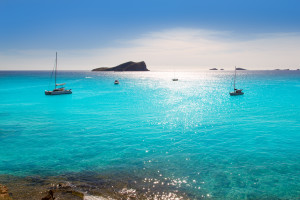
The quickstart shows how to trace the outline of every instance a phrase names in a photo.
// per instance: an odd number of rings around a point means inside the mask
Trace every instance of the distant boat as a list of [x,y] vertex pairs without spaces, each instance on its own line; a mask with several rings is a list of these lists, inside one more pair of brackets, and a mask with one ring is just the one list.
[[[55,78],[55,89],[54,89],[51,91],[45,90],[45,95],[55,95],[68,94],[72,94],[72,93],[71,89],[67,90],[63,87],[61,87],[65,85],[65,83],[60,83],[60,84],[56,82],[57,78],[57,51],[56,53],[55,68],[53,70],[51,76],[51,78],[54,70]],[[57,86],[61,86],[59,87],[57,89]]]
[[242,89],[237,89],[235,88],[236,76],[236,72],[237,68],[235,66],[235,70],[234,83],[234,91],[232,92],[230,92],[231,97],[232,96],[241,95],[245,94],[242,92]]
[[175,78],[175,71],[174,73],[174,79],[173,77],[172,81],[178,81],[178,78]]
[[115,79],[114,84],[119,84],[119,82],[120,81],[116,80]]

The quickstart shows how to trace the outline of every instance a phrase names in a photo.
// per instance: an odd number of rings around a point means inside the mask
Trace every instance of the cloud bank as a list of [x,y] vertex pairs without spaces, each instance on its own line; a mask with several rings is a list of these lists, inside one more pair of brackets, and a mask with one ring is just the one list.
[[[300,33],[282,33],[257,35],[250,37],[235,36],[229,32],[224,32],[196,29],[186,29],[179,28],[173,29],[157,31],[144,34],[126,41],[113,41],[119,45],[110,48],[88,49],[59,49],[59,68],[67,70],[89,70],[96,67],[109,66],[114,66],[127,61],[140,61],[144,60],[147,64],[149,69],[154,71],[175,70],[179,70],[186,71],[207,69],[213,67],[231,69],[235,66],[251,69],[265,69],[286,68],[295,69],[300,68]],[[0,52],[0,70],[48,70],[52,69],[56,49],[25,49],[23,50],[9,50]]]

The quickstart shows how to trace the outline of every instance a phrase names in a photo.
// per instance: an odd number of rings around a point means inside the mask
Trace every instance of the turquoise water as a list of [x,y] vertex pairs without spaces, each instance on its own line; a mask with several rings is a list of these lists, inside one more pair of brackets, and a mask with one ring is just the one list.
[[[208,71],[188,73],[177,73],[178,82],[171,81],[174,73],[162,72],[125,72],[121,73],[107,72],[59,72],[59,82],[67,82],[67,88],[74,90],[72,95],[44,96],[44,89],[54,89],[49,84],[50,72],[17,72],[1,71],[0,79],[0,174],[9,174],[19,176],[44,175],[49,176],[70,173],[101,173],[120,178],[121,174],[135,183],[137,188],[144,182],[149,187],[170,187],[176,190],[183,191],[193,199],[209,198],[214,199],[297,199],[300,194],[300,71],[238,71],[237,86],[244,89],[245,95],[232,97],[228,95],[232,85],[233,71]],[[119,79],[120,85],[113,85],[114,79]]]

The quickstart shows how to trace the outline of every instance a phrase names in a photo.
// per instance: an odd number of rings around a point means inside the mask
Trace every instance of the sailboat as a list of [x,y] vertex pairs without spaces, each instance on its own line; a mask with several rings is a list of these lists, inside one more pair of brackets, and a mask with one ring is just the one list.
[[[72,93],[71,89],[68,90],[63,87],[66,84],[64,83],[57,83],[57,51],[56,53],[55,68],[52,70],[54,70],[55,78],[55,89],[54,89],[51,91],[45,90],[45,95],[55,95],[68,94],[72,94]],[[53,75],[53,72],[52,73]],[[52,75],[51,76],[52,78]]]
[[174,72],[174,79],[173,77],[172,81],[178,81],[178,78],[175,78],[175,70]]
[[245,94],[242,92],[242,89],[237,89],[235,88],[236,76],[236,68],[235,66],[235,70],[234,83],[234,91],[232,92],[230,92],[231,97],[232,96],[241,95]]

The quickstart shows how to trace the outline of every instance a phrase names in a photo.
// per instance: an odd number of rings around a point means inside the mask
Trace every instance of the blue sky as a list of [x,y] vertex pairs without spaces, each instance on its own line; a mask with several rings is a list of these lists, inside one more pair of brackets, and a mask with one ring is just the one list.
[[[212,45],[219,46],[209,56],[204,58],[205,62],[201,63],[203,52],[199,49],[189,53],[199,54],[199,62],[195,57],[193,62],[186,65],[186,69],[200,69],[218,65],[222,65],[222,63],[209,62],[209,58],[215,61],[214,57],[224,62],[225,67],[229,67],[236,62],[229,62],[235,55],[228,56],[228,52],[236,48],[232,44],[240,45],[245,43],[245,48],[252,47],[251,53],[244,52],[245,62],[239,61],[238,64],[255,69],[275,67],[279,67],[285,64],[289,67],[300,67],[295,65],[300,62],[298,58],[289,56],[281,59],[280,66],[273,66],[277,63],[261,59],[261,64],[248,62],[255,54],[254,50],[264,48],[266,44],[271,44],[277,40],[281,43],[278,47],[283,47],[293,52],[298,50],[299,35],[300,31],[300,1],[292,0],[167,0],[113,0],[107,1],[97,0],[0,0],[0,69],[47,69],[56,50],[64,57],[62,69],[88,69],[99,66],[116,65],[129,60],[144,60],[152,65],[154,69],[180,68],[176,63],[186,64],[192,57],[182,57],[182,60],[173,62],[165,55],[165,59],[154,53],[156,46],[158,51],[168,43],[171,49],[175,47],[180,51],[179,41],[183,41],[182,56],[187,47],[195,41],[199,41],[199,46],[203,45],[203,40],[208,50]],[[264,50],[271,57],[273,46]],[[219,49],[223,49],[222,55],[218,55]],[[123,51],[132,53],[125,56]],[[260,48],[259,43],[265,44]],[[276,55],[281,54],[277,50]],[[287,59],[286,64],[283,59]],[[153,49],[150,53],[149,48]]]

